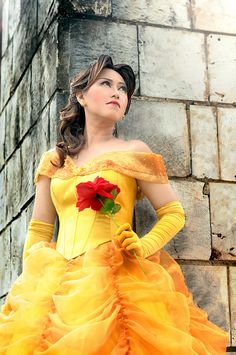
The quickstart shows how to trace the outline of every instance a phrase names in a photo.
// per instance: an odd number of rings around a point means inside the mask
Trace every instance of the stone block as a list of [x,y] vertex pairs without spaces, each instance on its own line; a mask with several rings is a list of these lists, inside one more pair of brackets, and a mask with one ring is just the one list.
[[236,181],[236,108],[222,108],[218,107],[218,128],[220,159],[221,179],[225,180]]
[[209,31],[231,33],[236,34],[236,23],[235,19],[236,13],[236,5],[235,1],[229,0],[213,0],[209,1],[203,0],[195,0],[192,2],[193,20],[194,24],[194,28],[197,29]]
[[141,95],[146,96],[177,99],[198,100],[207,100],[206,79],[206,69],[204,43],[204,35],[200,33],[196,33],[173,29],[158,28],[151,26],[140,26],[138,28],[138,38],[140,57],[140,89]]
[[47,1],[43,0],[38,0],[37,3],[38,3],[37,18],[37,30],[39,42],[42,39],[51,22],[52,22],[55,16],[57,15],[60,1],[51,0]]
[[228,302],[227,271],[227,266],[195,265],[181,265],[181,268],[185,277],[187,285],[190,291],[193,295],[193,299],[195,304],[199,307],[204,310],[208,313],[208,319],[212,322],[223,329],[228,332],[230,331],[229,309]]
[[35,55],[32,60],[31,67],[31,103],[32,123],[33,123],[38,119],[39,113],[43,106],[43,98],[41,94],[42,89],[40,88],[43,86],[42,81],[42,67],[41,50],[39,49]]
[[6,199],[7,203],[6,224],[10,222],[12,218],[16,216],[19,212],[21,205],[21,187],[22,181],[21,172],[22,170],[20,154],[20,150],[19,149],[14,152],[14,153],[9,161],[7,162],[6,167]]
[[34,54],[37,47],[37,14],[37,1],[31,0],[24,3],[24,11],[21,12],[21,16],[20,23],[17,29],[14,34],[13,39],[13,74],[14,86],[16,85]]
[[192,175],[198,178],[202,178],[206,177],[214,179],[219,179],[219,167],[218,156],[217,133],[217,127],[215,111],[213,107],[207,107],[196,105],[190,105],[190,125],[192,152]]
[[117,0],[112,0],[112,17],[118,19],[136,21],[142,21],[142,22],[155,24],[167,26],[191,28],[190,15],[189,17],[190,10],[190,6],[189,1],[185,0],[176,1],[174,0],[148,0],[148,4],[146,0],[136,0],[135,3],[131,0],[127,0],[124,2]]
[[11,220],[14,217],[18,214],[21,206],[21,189],[22,179],[21,174],[22,170],[20,154],[20,150],[19,149],[14,152],[14,153],[9,161],[7,162],[6,167],[6,193],[5,197],[7,202],[7,208],[6,219],[5,223],[8,224]]
[[209,100],[213,102],[236,103],[236,87],[235,83],[236,71],[236,37],[223,35],[211,34],[207,36],[208,60],[209,83],[210,91],[210,95]]
[[58,64],[57,37],[57,23],[50,28],[41,45],[41,46],[35,55],[32,61],[32,68],[31,91],[32,123],[34,123],[38,118],[41,111],[44,107],[50,100],[56,90],[57,86],[57,68]]
[[236,346],[236,267],[234,266],[230,267],[229,268],[229,287],[230,297],[231,308],[230,310],[231,314],[232,330],[231,328],[232,334],[232,345],[235,346]]
[[7,293],[10,287],[11,283],[11,263],[10,242],[10,238],[11,240],[10,231],[10,227],[9,227],[5,229],[5,230],[0,236],[0,256],[1,254],[0,263],[0,296],[2,296]]
[[4,153],[5,159],[8,159],[15,149],[19,141],[20,136],[19,123],[19,109],[17,97],[18,91],[16,91],[9,101],[7,105],[4,110],[5,118],[5,142]]
[[5,126],[6,110],[5,110],[1,113],[0,118],[0,148],[1,146],[0,153],[0,170],[1,170],[4,164],[5,158],[4,152],[5,146]]
[[8,22],[9,24],[9,0],[5,0],[5,1],[1,3],[1,8],[2,6],[1,12],[2,10],[1,19],[1,23],[2,21],[1,28],[2,26],[1,50],[1,56],[3,56],[8,45],[9,31],[8,26],[9,28]]
[[211,217],[212,239],[212,245],[214,257],[215,259],[226,260],[236,260],[236,222],[235,218],[236,214],[236,185],[228,183],[218,183],[210,182],[210,207]]
[[1,93],[0,100],[1,98],[1,103],[0,104],[2,110],[12,94],[13,88],[13,74],[12,70],[13,62],[13,46],[11,41],[9,45],[5,51],[3,56],[1,59]]
[[[112,23],[100,21],[89,20],[83,20],[78,19],[74,20],[70,20],[70,24],[68,25],[63,21],[61,21],[59,29],[59,86],[60,89],[68,90],[70,80],[83,68],[96,61],[101,54],[106,54],[112,57],[114,64],[123,63],[129,64],[132,68],[137,76],[138,72],[138,62],[137,35],[136,26],[119,23]],[[138,87],[138,76],[136,82]],[[68,76],[64,74],[68,72]]]
[[69,4],[71,5],[71,9],[77,14],[83,14],[97,16],[107,17],[111,15],[111,0],[91,0],[89,1],[85,0],[68,0]]
[[27,135],[21,145],[20,150],[22,166],[22,171],[21,175],[22,179],[21,192],[22,190],[21,197],[21,206],[25,205],[32,197],[33,196],[35,191],[33,181],[34,159],[33,153],[34,149],[34,146],[36,143],[32,137],[33,136]]
[[24,138],[23,137],[29,129],[31,125],[31,121],[32,105],[31,100],[32,96],[31,87],[31,70],[27,70],[24,76],[17,89],[17,107],[19,118],[19,131],[20,139]]
[[[41,50],[40,48],[41,54],[41,62],[40,75],[41,73],[40,82],[40,91],[37,95],[41,95],[41,104],[43,108],[53,95],[57,87],[57,78],[58,56],[58,48],[57,27],[57,23],[56,23],[50,27],[42,43]],[[36,70],[40,70],[36,66]]]
[[20,217],[14,220],[11,225],[11,240],[12,238],[11,247],[11,282],[14,282],[21,273],[22,271],[22,259],[24,243],[25,241],[27,232],[26,213],[24,210],[23,212],[20,216]]
[[32,132],[31,141],[35,143],[32,146],[31,158],[33,162],[33,178],[36,168],[37,168],[42,154],[46,151],[51,148],[50,144],[49,123],[49,106],[48,104],[42,113],[42,115],[39,120],[37,125]]
[[[197,182],[183,181],[169,180],[171,186],[175,192],[185,211],[185,225],[182,230],[177,233],[164,247],[165,250],[170,253],[171,256],[177,259],[209,260],[211,253],[211,244],[210,227],[208,203],[208,197],[202,194],[203,187],[203,183]],[[138,200],[136,203],[135,215],[136,223],[136,231],[138,235],[142,236],[149,232],[158,218],[155,211],[146,196],[144,200]]]
[[58,140],[61,140],[59,133],[60,111],[67,103],[67,99],[69,95],[69,93],[63,92],[62,93],[57,91],[50,102],[49,109],[49,121],[50,129],[49,127],[50,139],[50,147],[54,147]]
[[154,152],[162,154],[167,170],[168,176],[175,176],[184,177],[190,175],[190,157],[187,120],[185,105],[180,103],[165,103],[153,101],[141,100],[135,100],[133,99],[130,107],[130,111],[123,121],[120,121],[117,125],[117,133],[119,138],[127,140],[136,139],[140,139],[147,143]]
[[[10,40],[13,36],[21,20],[21,16],[25,9],[21,7],[21,0],[16,0],[12,1],[8,1],[9,3],[8,22],[9,29],[8,27],[9,34],[9,38]],[[23,6],[25,4],[23,3],[22,3]]]
[[4,167],[0,172],[0,212],[1,210],[0,217],[0,230],[1,232],[4,228],[6,224],[6,211],[7,207],[6,190],[6,168]]

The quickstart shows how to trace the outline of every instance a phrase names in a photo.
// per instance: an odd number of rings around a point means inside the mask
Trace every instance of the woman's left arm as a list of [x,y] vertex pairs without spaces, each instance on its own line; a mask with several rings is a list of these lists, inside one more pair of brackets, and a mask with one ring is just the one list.
[[[174,191],[169,183],[164,184],[162,183],[155,183],[137,179],[138,187],[139,185],[140,189],[143,193],[148,199],[151,203],[155,210],[156,210],[161,207],[172,201],[176,201],[178,200],[176,195]],[[132,149],[135,151],[152,153],[152,151],[147,144],[139,140],[133,140],[132,143]]]
[[[130,251],[135,250],[137,255],[145,258],[153,254],[159,250],[175,236],[183,227],[185,223],[185,212],[179,200],[178,202],[176,195],[169,184],[162,184],[150,183],[142,180],[138,180],[140,188],[150,201],[156,211],[159,220],[147,234],[140,238],[137,235],[132,229],[129,223],[123,224],[116,232],[116,237],[122,247]],[[140,141],[139,141],[135,148],[138,149],[142,148],[142,151],[152,152],[146,144]]]

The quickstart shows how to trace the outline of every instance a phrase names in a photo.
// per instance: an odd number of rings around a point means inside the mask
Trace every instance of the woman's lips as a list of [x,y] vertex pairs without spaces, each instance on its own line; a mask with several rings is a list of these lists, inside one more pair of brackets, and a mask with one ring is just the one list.
[[113,101],[108,103],[109,104],[118,105],[116,106],[120,107],[120,104],[119,103],[114,101],[113,103]]

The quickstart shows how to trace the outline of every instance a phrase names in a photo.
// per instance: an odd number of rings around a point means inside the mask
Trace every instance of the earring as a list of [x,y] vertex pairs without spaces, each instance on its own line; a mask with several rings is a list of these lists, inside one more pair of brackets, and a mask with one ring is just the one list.
[[87,105],[84,100],[80,100],[82,101],[79,101],[80,105],[83,107],[85,107]]

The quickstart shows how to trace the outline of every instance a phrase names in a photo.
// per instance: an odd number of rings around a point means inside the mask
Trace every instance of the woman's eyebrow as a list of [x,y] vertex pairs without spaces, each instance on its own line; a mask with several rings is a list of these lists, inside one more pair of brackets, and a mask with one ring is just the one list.
[[[111,82],[114,80],[107,78],[97,78],[100,79],[105,79]],[[122,84],[126,86],[126,83],[124,82],[118,82],[118,84]]]

